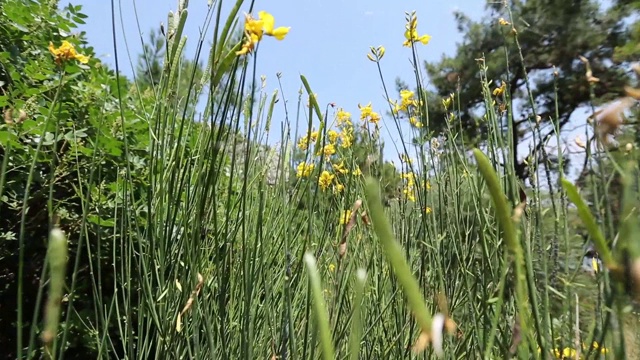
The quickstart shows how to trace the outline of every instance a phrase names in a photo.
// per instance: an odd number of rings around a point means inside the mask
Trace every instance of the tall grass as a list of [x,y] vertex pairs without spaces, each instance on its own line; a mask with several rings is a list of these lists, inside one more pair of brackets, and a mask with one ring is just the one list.
[[[238,0],[230,11],[215,1],[206,19],[215,37],[209,55],[204,51],[205,37],[199,39],[195,59],[209,59],[202,79],[179,69],[185,42],[183,31],[188,11],[184,0],[169,19],[167,53],[161,78],[153,90],[152,108],[140,101],[137,115],[121,107],[121,117],[140,115],[148,129],[149,156],[141,167],[130,164],[118,173],[117,206],[109,217],[116,220],[96,239],[89,239],[86,214],[79,232],[78,254],[89,249],[85,242],[109,243],[112,253],[96,255],[112,259],[113,278],[102,278],[103,265],[88,253],[94,309],[89,313],[75,314],[73,299],[64,303],[66,319],[79,315],[86,325],[85,341],[92,343],[100,358],[287,359],[329,358],[374,359],[431,358],[441,337],[445,359],[555,358],[572,350],[614,358],[638,356],[638,343],[628,335],[638,330],[637,317],[628,314],[630,302],[606,271],[592,278],[578,270],[583,254],[575,223],[579,215],[586,223],[605,263],[612,271],[626,266],[608,255],[616,229],[601,231],[571,185],[566,192],[550,173],[535,177],[535,188],[526,190],[525,203],[510,154],[514,147],[503,127],[511,113],[510,99],[503,97],[508,109],[504,114],[493,104],[492,84],[481,61],[478,69],[484,90],[487,140],[479,149],[470,150],[455,119],[429,119],[417,44],[412,47],[417,105],[407,110],[425,125],[411,135],[404,134],[401,153],[409,158],[415,149],[418,158],[402,164],[404,188],[416,194],[413,202],[402,193],[383,208],[380,196],[380,128],[369,122],[362,139],[368,158],[360,176],[351,172],[342,178],[343,192],[324,191],[317,185],[323,171],[342,160],[351,171],[360,160],[353,148],[341,148],[328,160],[315,154],[331,141],[327,131],[335,128],[335,114],[315,101],[311,84],[301,77],[301,93],[295,113],[280,99],[291,94],[267,94],[257,84],[256,62],[260,56],[237,57],[233,30],[244,1]],[[96,171],[82,181],[83,209],[101,208],[101,199],[90,194],[101,182],[100,164],[96,158]],[[270,141],[273,110],[284,105],[286,115],[277,146]],[[50,357],[63,358],[66,344],[77,336],[63,327]],[[303,135],[317,128],[321,134],[306,152],[297,149],[298,133]],[[295,173],[300,157],[316,165],[309,176],[298,180]],[[385,131],[398,131],[404,119],[393,113],[387,118]],[[200,122],[189,108],[205,97],[204,117]],[[413,149],[406,145],[418,131],[431,139]],[[445,120],[447,127],[443,134],[429,134],[429,123]],[[73,293],[80,262],[78,257],[73,263],[68,292]],[[126,157],[133,158],[137,152],[124,136]],[[544,141],[534,120],[530,128],[536,141]],[[178,93],[178,84],[186,80],[192,85],[187,93]],[[376,62],[386,90],[383,58]],[[531,164],[531,173],[540,175],[547,167]],[[594,191],[605,191],[602,181],[587,185]],[[346,209],[353,209],[345,224],[338,221]],[[626,242],[638,241],[629,233]],[[597,340],[599,349],[589,348]]]

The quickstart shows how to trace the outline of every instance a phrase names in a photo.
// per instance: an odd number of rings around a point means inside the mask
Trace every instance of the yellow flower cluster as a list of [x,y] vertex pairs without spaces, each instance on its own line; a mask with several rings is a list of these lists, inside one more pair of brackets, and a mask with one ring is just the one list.
[[424,126],[419,120],[418,114],[420,113],[418,107],[422,105],[422,101],[418,100],[415,95],[414,91],[404,89],[400,91],[400,100],[390,100],[392,107],[392,111],[396,116],[400,116],[405,113],[411,125],[416,128],[420,128]]
[[414,173],[412,172],[409,172],[401,174],[401,176],[405,181],[403,191],[403,193],[408,200],[412,202],[416,202],[415,194],[415,190],[416,178]]
[[[417,184],[416,179],[416,175],[412,172],[401,173],[401,178],[403,179],[404,183],[403,189],[403,193],[408,200],[412,202],[416,202],[416,186]],[[422,183],[422,188],[427,191],[431,190],[431,184],[429,180],[423,180]],[[431,213],[431,208],[426,206],[425,211],[427,214]]]
[[[331,188],[335,194],[343,192],[345,188],[343,184],[344,177],[349,176],[361,176],[362,172],[357,165],[350,169],[343,159],[335,159],[339,154],[339,149],[347,149],[351,147],[355,138],[353,125],[351,119],[351,114],[340,107],[336,113],[336,118],[337,128],[327,130],[322,141],[322,135],[317,131],[312,131],[303,136],[298,141],[297,146],[300,150],[307,151],[313,144],[324,143],[324,146],[320,147],[315,155],[322,157],[326,164],[323,168],[318,178],[318,185],[323,192]],[[303,162],[298,165],[296,174],[298,178],[305,178],[309,177],[316,166]]]
[[426,45],[430,42],[431,36],[425,34],[423,35],[419,35],[417,29],[417,18],[415,11],[411,13],[407,13],[407,23],[405,27],[405,32],[404,34],[405,40],[402,45],[406,47],[411,47],[414,42],[419,42]]
[[324,191],[330,187],[335,177],[335,175],[330,173],[331,172],[324,170],[321,174],[319,178],[318,183],[321,189]]
[[257,43],[262,40],[263,35],[266,35],[274,37],[278,40],[283,40],[290,30],[290,27],[281,27],[275,28],[275,21],[273,16],[265,11],[260,11],[258,14],[258,19],[253,18],[250,14],[245,14],[245,25],[244,29],[245,37],[245,41],[240,50],[236,52],[236,55],[245,55],[253,51]]
[[358,104],[358,108],[359,108],[361,113],[360,118],[361,120],[370,122],[377,125],[381,118],[379,114],[373,110],[371,103],[368,104],[364,106]]
[[312,163],[302,162],[297,166],[297,171],[296,175],[298,178],[309,177],[313,171],[316,165]]
[[65,40],[60,47],[56,48],[52,42],[50,42],[48,48],[50,52],[55,58],[55,62],[59,65],[66,61],[74,59],[84,64],[88,63],[90,57],[77,53],[77,52],[73,44]]
[[[553,349],[553,354],[556,359],[563,359],[570,360],[576,359],[576,355],[577,351],[572,348],[566,347],[562,350],[558,348]],[[592,345],[592,348],[596,353],[605,354],[609,353],[609,349],[605,347],[600,347],[598,343],[594,341]],[[584,344],[582,346],[582,353],[584,353],[590,349]],[[580,355],[579,359],[584,359],[584,355]],[[542,350],[538,349],[539,353]]]

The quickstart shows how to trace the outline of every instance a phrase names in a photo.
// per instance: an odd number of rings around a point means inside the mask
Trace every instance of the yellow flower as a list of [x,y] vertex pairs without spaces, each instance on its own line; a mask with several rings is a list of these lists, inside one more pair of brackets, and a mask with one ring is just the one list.
[[338,164],[332,164],[332,166],[333,170],[337,173],[344,174],[348,173],[348,169],[344,166],[344,161],[342,161]]
[[255,48],[255,44],[262,40],[263,34],[275,37],[278,40],[282,40],[287,34],[290,28],[286,27],[279,27],[274,29],[274,25],[275,21],[272,15],[264,11],[260,11],[258,14],[258,19],[253,18],[250,14],[245,14],[245,25],[244,29],[245,35],[245,41],[240,50],[236,52],[236,55],[245,55],[251,52]]
[[380,121],[381,117],[380,116],[377,112],[372,112],[369,118],[369,122],[376,124]]
[[372,111],[373,112],[371,103],[368,104],[362,107],[359,103],[358,105],[358,109],[359,108],[361,112],[360,119],[363,120],[364,120],[371,115]]
[[349,210],[344,210],[339,220],[339,224],[342,225],[348,223],[351,217],[351,210],[347,209]]
[[417,128],[421,128],[422,127],[422,123],[419,121],[418,121],[417,117],[413,116],[412,115],[409,119],[410,124],[415,127]]
[[350,147],[352,145],[353,141],[353,136],[351,132],[343,132],[339,135],[341,135],[341,146],[346,149]]
[[504,19],[505,18],[500,18],[498,22],[499,22],[500,25],[505,26],[510,25],[510,22]]
[[291,27],[279,27],[274,29],[275,22],[274,18],[271,14],[264,11],[260,11],[259,14],[260,19],[263,21],[264,25],[265,34],[274,37],[278,40],[283,40],[288,33]]
[[497,97],[501,96],[504,92],[506,88],[506,83],[503,81],[500,87],[497,88],[493,90],[493,95]]
[[574,359],[575,357],[576,351],[573,349],[567,347],[563,349],[562,354],[563,358],[570,359]]
[[405,34],[404,32],[405,40],[403,46],[407,47],[411,47],[412,44],[416,42],[420,42],[426,46],[429,42],[432,36],[426,35],[418,35],[417,26],[417,18],[414,11],[413,13],[409,14],[407,19],[407,23],[405,27]]
[[371,103],[370,103],[364,106],[358,104],[358,108],[359,108],[361,112],[360,119],[363,120],[367,120],[372,123],[376,124],[380,121],[381,117],[378,113],[373,111]]
[[335,176],[335,175],[332,174],[325,170],[321,174],[319,178],[318,183],[321,188],[323,191],[327,189],[331,184]]
[[341,108],[337,111],[337,112],[336,116],[338,125],[347,124],[349,124],[350,123],[351,115],[350,113],[345,111]]
[[395,100],[389,100],[389,102],[392,106],[392,112],[394,115],[398,115],[400,111],[402,111],[403,110],[400,104]]
[[312,142],[318,141],[317,140],[319,134],[318,131],[313,131],[312,133],[311,131],[310,138]]
[[356,165],[356,168],[352,171],[352,175],[356,176],[360,176],[362,175],[362,171],[360,170],[359,166]]
[[300,150],[307,150],[308,148],[309,142],[309,138],[308,136],[304,136],[299,139],[297,146]]
[[255,35],[256,42],[261,40],[263,35],[264,21],[261,19],[255,19],[249,14],[245,14],[245,32],[252,35]]
[[413,100],[414,96],[414,92],[406,89],[404,89],[400,91],[401,100],[403,104],[404,103],[410,102]]
[[321,153],[325,155],[325,157],[329,157],[337,152],[336,151],[334,144],[326,144],[318,155]]
[[332,262],[328,267],[328,268],[330,272],[334,272],[336,267]]
[[431,207],[427,207],[429,206],[425,207],[425,213],[428,214],[432,213],[432,211]]
[[431,190],[431,185],[429,180],[427,180],[423,182],[424,186],[426,190]]
[[407,180],[407,186],[409,187],[413,187],[415,184],[415,180],[416,178],[413,172],[406,172],[408,173],[403,173],[401,176],[402,178]]
[[54,44],[50,41],[48,48],[50,52],[55,58],[55,62],[59,65],[68,60],[74,59],[84,64],[88,63],[89,57],[78,53],[75,49],[74,45],[65,40],[64,40],[59,48],[55,48]]
[[415,195],[412,187],[407,187],[403,189],[403,192],[409,201],[414,202],[415,202]]
[[296,175],[298,178],[307,177],[311,174],[315,166],[312,162],[308,164],[305,162],[301,162],[297,167],[297,171]]
[[335,144],[337,140],[339,137],[339,133],[334,130],[330,130],[327,132],[327,136],[331,144]]
[[345,186],[339,183],[336,183],[333,188],[334,194],[338,194],[344,191]]

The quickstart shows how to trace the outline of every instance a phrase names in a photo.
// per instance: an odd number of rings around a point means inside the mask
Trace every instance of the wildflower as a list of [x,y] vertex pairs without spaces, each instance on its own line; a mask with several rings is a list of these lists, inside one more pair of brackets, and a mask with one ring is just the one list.
[[303,151],[308,149],[309,141],[309,136],[304,136],[299,139],[297,146],[300,150],[304,150]]
[[328,139],[331,144],[335,144],[337,140],[339,137],[339,133],[334,130],[329,130],[327,133],[327,135]]
[[381,117],[378,113],[373,111],[371,103],[370,103],[365,106],[358,105],[359,108],[361,112],[360,120],[367,120],[372,123],[376,124],[380,121]]
[[335,176],[335,175],[332,174],[325,170],[321,174],[319,178],[318,183],[321,188],[323,191],[327,189],[331,184],[332,183]]
[[296,176],[299,178],[306,177],[310,176],[315,166],[312,162],[308,164],[305,162],[301,162],[297,167],[297,171]]
[[393,100],[389,100],[389,102],[392,106],[392,112],[394,115],[398,115],[401,110],[402,112],[402,108],[401,106],[397,101]]
[[345,187],[344,185],[340,183],[336,183],[334,186],[333,190],[334,194],[338,194],[344,191]]
[[405,153],[401,154],[401,159],[400,157],[401,162],[409,164],[412,164],[413,160],[406,155],[407,154],[403,154]]
[[368,117],[373,113],[373,111],[371,103],[368,104],[362,107],[359,103],[358,106],[359,110],[360,108],[361,114],[360,119],[363,120],[364,120]]
[[500,18],[498,21],[501,26],[506,26],[510,25],[510,22],[504,19],[505,18]]
[[90,57],[77,53],[77,52],[73,44],[69,43],[68,41],[64,40],[61,46],[56,49],[53,43],[54,42],[50,42],[48,48],[50,52],[54,57],[57,64],[60,65],[65,61],[69,60],[74,59],[84,64],[88,63]]
[[426,46],[429,42],[432,36],[426,35],[418,35],[417,28],[417,18],[414,11],[412,14],[408,14],[407,23],[405,27],[405,31],[404,35],[406,40],[403,42],[403,46],[407,47],[411,47],[412,44],[416,42],[420,42]]
[[329,271],[330,272],[334,272],[336,267],[335,264],[331,263],[331,265],[330,263],[328,267]]
[[403,193],[409,201],[414,202],[416,201],[415,196],[415,194],[412,187],[408,186],[403,189]]
[[325,157],[329,157],[337,152],[334,145],[330,143],[328,144],[326,144],[318,155],[321,153],[325,155]]
[[350,113],[345,111],[341,108],[337,111],[337,112],[336,116],[338,125],[349,124],[350,124],[351,115]]
[[377,125],[381,118],[379,114],[376,112],[372,112],[372,113],[369,119],[369,122],[373,123]]
[[409,90],[404,89],[400,91],[401,102],[400,106],[402,110],[407,110],[409,106],[415,106],[417,105],[417,101],[415,100],[415,96],[414,92]]
[[340,134],[341,140],[341,146],[346,149],[350,147],[352,147],[351,146],[353,142],[353,134],[350,132],[343,132]]
[[501,84],[501,86],[493,90],[493,95],[497,97],[501,96],[504,92],[506,88],[506,83],[503,81]]
[[274,28],[275,21],[272,15],[264,11],[260,11],[259,14],[260,19],[264,22],[264,26],[265,34],[274,37],[278,40],[283,40],[288,33],[291,27],[282,27]]
[[410,124],[415,127],[417,128],[421,128],[423,126],[421,122],[419,121],[418,121],[417,117],[413,116],[412,115],[409,119]]
[[370,53],[366,55],[368,59],[373,62],[377,62],[381,60],[382,59],[384,55],[386,50],[383,46],[378,46],[377,48],[371,47],[370,48]]
[[432,213],[432,208],[428,206],[426,207],[425,208],[425,213],[428,214]]
[[278,40],[283,40],[288,33],[290,28],[288,27],[282,27],[274,28],[275,21],[273,16],[271,14],[261,10],[258,14],[258,19],[253,18],[250,14],[245,14],[245,26],[244,30],[246,39],[240,50],[236,52],[236,55],[244,55],[250,53],[258,42],[262,40],[263,35],[266,35],[274,37]]
[[424,188],[428,191],[429,190],[431,190],[431,185],[429,180],[425,180],[427,181],[423,181]]
[[562,354],[563,358],[570,359],[571,359],[575,358],[576,354],[576,350],[567,347],[563,349]]
[[318,141],[317,140],[319,135],[318,131],[314,131],[310,133],[310,138],[312,142]]
[[407,186],[412,187],[415,185],[415,174],[412,172],[406,172],[408,173],[403,173],[401,176],[402,178],[407,180]]
[[348,172],[348,171],[344,165],[344,161],[342,161],[338,164],[332,164],[332,166],[333,170],[337,173],[343,174],[347,174]]
[[356,168],[352,171],[352,175],[356,176],[360,176],[362,175],[362,171],[360,170],[359,166],[356,165]]

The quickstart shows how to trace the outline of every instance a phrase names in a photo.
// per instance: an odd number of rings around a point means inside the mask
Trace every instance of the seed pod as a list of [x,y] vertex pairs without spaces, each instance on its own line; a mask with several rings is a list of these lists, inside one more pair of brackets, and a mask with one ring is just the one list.
[[68,247],[67,240],[63,232],[58,228],[53,228],[50,233],[48,251],[48,258],[50,273],[49,291],[47,302],[45,309],[45,323],[44,330],[42,334],[42,340],[47,347],[50,347],[57,333],[60,317],[64,286],[67,261]]

